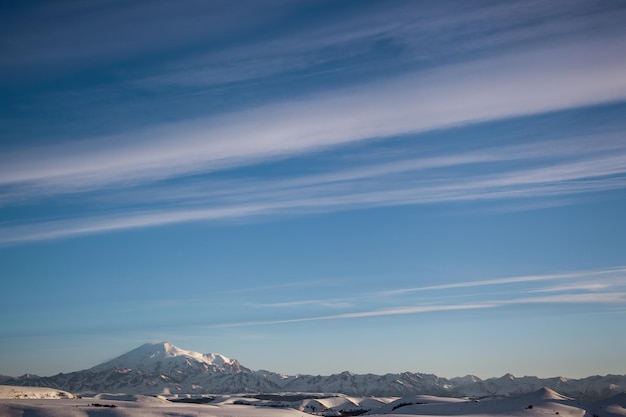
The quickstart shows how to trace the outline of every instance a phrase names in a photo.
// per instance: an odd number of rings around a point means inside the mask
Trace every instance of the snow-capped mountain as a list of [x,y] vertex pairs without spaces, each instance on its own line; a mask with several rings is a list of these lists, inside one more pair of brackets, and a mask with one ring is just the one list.
[[168,342],[145,344],[123,355],[86,370],[47,377],[27,375],[5,381],[6,385],[41,386],[62,389],[77,393],[90,393],[109,392],[151,395],[177,393],[202,394],[209,393],[254,392],[276,391],[281,388],[264,376],[240,365],[238,361],[216,353],[205,354],[181,349]]
[[285,392],[336,393],[357,396],[403,397],[413,395],[426,395],[481,398],[488,397],[518,397],[547,387],[569,397],[587,400],[595,400],[610,397],[626,390],[626,375],[595,376],[582,379],[552,378],[540,378],[532,376],[516,377],[508,373],[502,377],[483,380],[472,375],[449,379],[439,377],[435,375],[409,372],[383,375],[343,373],[326,376],[303,375],[289,376],[267,371],[253,371],[241,365],[238,361],[216,353],[204,354],[181,349],[168,342],[146,344],[116,358],[86,370],[47,377],[28,375],[3,381],[5,385],[36,386],[48,387],[80,394],[88,392],[97,393],[107,392],[150,395],[167,394],[196,394],[269,393]]
[[251,371],[241,366],[238,361],[230,359],[220,354],[214,353],[205,354],[181,349],[168,342],[160,343],[147,343],[129,352],[109,361],[96,366],[89,370],[96,372],[109,369],[129,369],[152,373],[164,373],[169,375],[187,371],[191,368],[209,372],[230,372]]

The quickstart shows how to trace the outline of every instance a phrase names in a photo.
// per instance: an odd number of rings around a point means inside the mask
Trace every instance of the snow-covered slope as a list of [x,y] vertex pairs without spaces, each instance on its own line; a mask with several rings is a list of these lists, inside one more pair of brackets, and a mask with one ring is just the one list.
[[420,395],[394,399],[377,399],[339,395],[325,396],[314,394],[298,394],[228,395],[205,398],[206,402],[198,403],[177,401],[171,402],[165,399],[138,395],[118,395],[104,394],[82,399],[60,399],[52,401],[44,401],[32,399],[0,399],[0,417],[14,417],[28,416],[49,417],[73,416],[80,417],[121,417],[136,416],[171,417],[209,415],[215,417],[237,416],[242,417],[301,417],[305,413],[326,417],[358,415],[381,416],[451,416],[495,417],[506,416],[529,417],[551,416],[562,417],[625,417],[624,395],[594,403],[578,401],[562,395],[548,388],[544,388],[520,397],[477,401],[477,400]]
[[422,396],[403,398],[372,411],[369,415],[384,415],[391,414],[396,415],[461,416],[543,416],[550,415],[562,417],[582,417],[588,414],[589,405],[566,397],[548,388],[544,388],[520,397],[479,401]]
[[145,417],[180,417],[184,416],[239,417],[302,417],[303,413],[294,409],[284,408],[280,409],[274,408],[259,409],[259,408],[225,402],[220,404],[178,404],[165,401],[151,400],[146,398],[136,401],[103,400],[92,398],[48,401],[32,400],[0,400],[0,417],[7,417]]
[[12,386],[0,385],[0,399],[67,399],[76,398],[73,394],[64,391],[41,387],[34,387]]
[[383,375],[343,373],[326,376],[303,375],[289,376],[267,371],[253,371],[243,366],[237,361],[216,353],[204,354],[181,349],[167,342],[146,344],[116,358],[86,370],[47,377],[28,375],[4,381],[6,385],[41,386],[82,394],[107,392],[151,395],[260,393],[297,392],[320,393],[340,393],[357,397],[364,396],[401,397],[420,395],[429,395],[445,397],[494,398],[519,397],[546,387],[579,400],[596,400],[610,397],[626,390],[626,376],[617,375],[597,376],[582,379],[552,378],[543,379],[532,376],[516,377],[510,374],[485,380],[472,376],[448,379],[434,375],[409,372]]

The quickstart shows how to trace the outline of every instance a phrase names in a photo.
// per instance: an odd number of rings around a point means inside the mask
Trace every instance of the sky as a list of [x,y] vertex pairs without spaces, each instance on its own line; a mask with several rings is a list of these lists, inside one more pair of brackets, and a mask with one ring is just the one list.
[[53,374],[89,368],[148,342],[169,341],[186,350],[222,353],[249,368],[296,374],[421,372],[450,377],[472,374],[484,378],[506,374],[574,377],[626,373],[626,86],[626,3],[620,2],[572,1],[351,1],[302,0],[2,2],[0,17],[0,375]]

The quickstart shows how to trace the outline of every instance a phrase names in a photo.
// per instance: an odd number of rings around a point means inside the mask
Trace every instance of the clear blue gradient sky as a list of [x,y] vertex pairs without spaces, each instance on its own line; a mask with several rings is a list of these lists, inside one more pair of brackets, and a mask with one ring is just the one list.
[[449,377],[470,374],[486,377],[505,374],[573,377],[626,372],[626,30],[626,2],[568,1],[156,1],[104,1],[4,2],[0,9],[0,375],[51,374],[87,368],[149,341],[168,340],[184,349],[222,353],[251,368],[296,373],[417,371]]

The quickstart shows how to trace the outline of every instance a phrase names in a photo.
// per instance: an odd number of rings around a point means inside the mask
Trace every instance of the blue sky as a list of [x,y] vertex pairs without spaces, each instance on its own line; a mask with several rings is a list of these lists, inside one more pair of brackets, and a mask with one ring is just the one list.
[[504,374],[581,377],[595,374],[626,373],[622,350],[626,343],[626,59],[626,6],[620,2],[562,1],[424,1],[300,1],[17,2],[0,6],[0,270],[3,288],[0,306],[0,374],[51,374],[87,368],[149,341],[168,340],[182,348],[237,358],[246,367],[292,373],[424,371],[450,377],[471,374],[486,377]]

